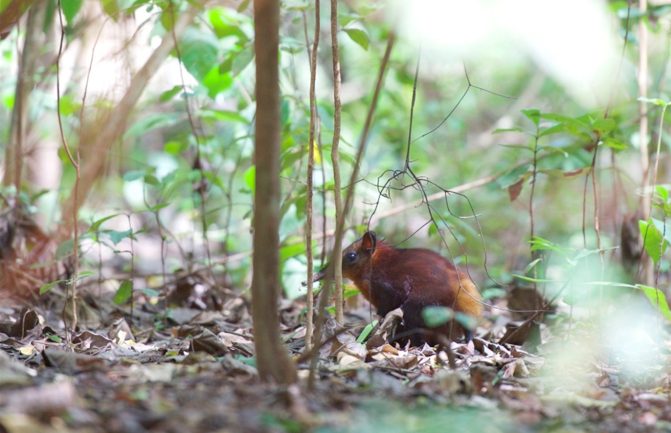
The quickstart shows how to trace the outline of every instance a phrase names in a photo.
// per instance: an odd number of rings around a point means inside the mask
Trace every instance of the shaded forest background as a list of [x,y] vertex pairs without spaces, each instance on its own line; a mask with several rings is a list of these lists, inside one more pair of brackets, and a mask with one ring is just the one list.
[[[302,282],[326,263],[335,244],[336,216],[333,144],[337,133],[341,200],[354,179],[351,212],[344,217],[344,246],[371,229],[396,246],[433,248],[467,271],[479,288],[489,311],[478,326],[476,349],[493,359],[515,342],[530,353],[553,357],[559,372],[599,363],[597,375],[580,384],[600,383],[612,362],[629,375],[622,383],[668,396],[668,383],[659,363],[666,355],[669,274],[667,217],[669,213],[667,106],[671,7],[664,2],[570,1],[555,9],[525,1],[472,2],[462,5],[425,1],[410,4],[354,0],[338,2],[335,19],[327,2],[281,1],[279,21],[279,203],[279,330],[287,350],[298,363],[300,380],[308,369],[299,354],[310,347],[311,324],[304,327],[312,300]],[[197,314],[215,312],[228,350],[206,341],[209,354],[255,364],[250,316],[252,265],[255,228],[254,198],[259,196],[256,151],[258,59],[254,44],[271,38],[268,28],[256,29],[253,1],[64,0],[60,1],[3,0],[0,4],[0,139],[4,156],[0,232],[0,300],[5,348],[31,367],[55,362],[36,357],[44,349],[9,328],[35,313],[45,339],[82,352],[82,333],[95,330],[121,348],[128,341],[150,344],[161,338],[191,339],[196,330],[176,327],[207,323]],[[344,286],[345,319],[329,307],[342,324],[371,320],[371,312],[352,286]],[[493,361],[502,377],[525,376],[518,362],[505,368]],[[179,349],[162,347],[164,357],[200,351],[187,344]],[[340,77],[333,75],[332,33],[338,42]],[[337,122],[333,88],[339,88],[343,116]],[[518,325],[527,330],[514,341],[504,336]],[[654,427],[671,420],[667,411],[655,414]],[[126,323],[119,341],[117,318]],[[462,366],[472,366],[465,351]],[[586,399],[604,397],[590,391]],[[486,345],[497,340],[504,348]]]

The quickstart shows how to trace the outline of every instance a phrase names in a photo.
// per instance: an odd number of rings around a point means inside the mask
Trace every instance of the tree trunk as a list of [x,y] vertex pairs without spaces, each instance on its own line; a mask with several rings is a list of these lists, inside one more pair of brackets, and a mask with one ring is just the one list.
[[[17,191],[21,189],[21,181],[23,161],[23,153],[27,128],[29,107],[28,103],[31,90],[34,86],[34,78],[39,51],[38,46],[44,39],[42,31],[45,17],[46,3],[36,4],[29,12],[27,23],[26,34],[23,50],[20,54],[18,79],[15,91],[14,105],[11,116],[9,144],[6,148],[5,157],[5,172],[3,183],[6,186],[12,185],[16,187]],[[13,5],[20,9],[22,2],[13,2],[9,7]]]
[[257,106],[255,132],[255,174],[253,262],[252,303],[253,328],[258,370],[262,380],[280,383],[293,383],[296,379],[295,367],[280,341],[278,303],[280,287],[279,276],[279,254],[280,190],[280,105],[278,60],[279,40],[279,0],[254,0],[254,8],[256,71],[256,96]]

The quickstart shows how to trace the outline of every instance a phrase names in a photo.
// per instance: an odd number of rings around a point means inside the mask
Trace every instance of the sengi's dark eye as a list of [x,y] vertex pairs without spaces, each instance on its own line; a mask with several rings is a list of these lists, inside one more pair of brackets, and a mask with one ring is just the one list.
[[352,264],[356,262],[357,258],[357,254],[354,252],[349,252],[345,257],[345,263],[348,264]]

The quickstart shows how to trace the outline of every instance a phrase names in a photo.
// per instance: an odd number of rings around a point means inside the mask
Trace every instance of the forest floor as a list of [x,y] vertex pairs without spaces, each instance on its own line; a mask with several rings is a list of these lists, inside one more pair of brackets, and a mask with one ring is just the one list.
[[[182,284],[183,295],[167,299],[182,306],[166,309],[165,302],[140,293],[131,315],[130,307],[113,303],[113,293],[84,292],[78,303],[80,331],[69,342],[63,326],[63,291],[57,287],[31,304],[2,302],[0,318],[0,432],[308,432],[539,432],[654,432],[671,430],[670,353],[668,343],[658,346],[654,353],[632,353],[634,363],[625,363],[589,338],[591,331],[574,325],[570,335],[583,334],[585,338],[562,339],[563,325],[541,326],[537,346],[494,343],[494,322],[478,328],[472,344],[453,342],[449,351],[428,347],[402,347],[385,343],[379,335],[365,344],[357,341],[362,326],[338,333],[335,326],[326,326],[326,344],[321,348],[314,390],[307,391],[308,363],[299,363],[299,384],[287,387],[271,387],[260,383],[254,364],[254,349],[248,303],[244,297],[221,297],[220,309],[208,307],[213,295],[198,295],[194,284]],[[299,323],[303,304],[284,300],[280,310],[286,347],[297,361],[304,349],[304,329]],[[370,321],[370,312],[364,307],[347,314],[349,323]]]

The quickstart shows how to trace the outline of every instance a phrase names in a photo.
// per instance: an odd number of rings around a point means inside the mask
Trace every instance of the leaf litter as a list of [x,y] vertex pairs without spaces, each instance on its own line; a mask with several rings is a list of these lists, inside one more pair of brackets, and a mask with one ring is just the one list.
[[[304,388],[310,367],[301,357],[305,344],[305,328],[301,325],[302,301],[281,301],[282,336],[294,359],[299,361],[299,385],[272,387],[260,382],[255,365],[251,318],[246,298],[233,296],[211,303],[222,305],[221,311],[181,298],[181,304],[168,309],[162,303],[137,302],[132,318],[129,307],[114,304],[112,297],[81,296],[80,305],[97,328],[87,326],[68,339],[59,313],[64,298],[56,290],[40,297],[40,304],[29,307],[18,301],[0,309],[0,424],[6,432],[177,432],[190,431],[215,432],[334,432],[447,431],[486,431],[491,432],[536,431],[654,432],[671,430],[669,341],[652,353],[643,354],[644,362],[632,369],[603,350],[603,344],[590,339],[589,329],[568,329],[568,322],[551,327],[539,325],[539,341],[520,345],[496,343],[520,318],[497,317],[495,322],[481,324],[472,343],[451,342],[450,347],[410,347],[387,341],[393,329],[389,317],[362,342],[356,339],[372,315],[365,307],[350,312],[345,330],[329,319],[319,354],[316,389],[310,393]],[[566,338],[570,334],[586,338]]]

